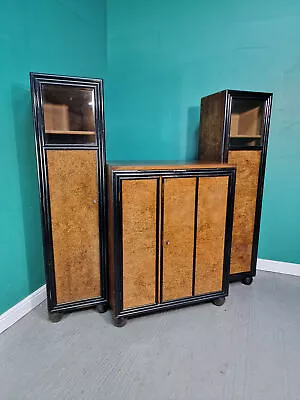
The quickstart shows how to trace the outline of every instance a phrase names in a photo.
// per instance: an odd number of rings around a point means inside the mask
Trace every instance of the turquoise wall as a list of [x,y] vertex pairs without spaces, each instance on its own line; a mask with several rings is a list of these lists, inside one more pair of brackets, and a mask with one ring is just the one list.
[[149,1],[133,0],[109,0],[108,5],[108,58],[109,78],[106,83],[107,148],[109,159],[192,159],[196,156],[200,97],[226,88],[274,92],[274,96],[264,196],[259,257],[269,259],[300,263],[300,216],[299,212],[300,184],[300,116],[299,112],[300,74],[300,3],[296,0],[254,0],[250,2],[215,0],[208,1],[190,0],[153,0]]
[[1,133],[0,164],[1,185],[0,190],[0,219],[1,223],[0,236],[1,255],[0,262],[0,314],[35,290],[44,283],[44,278],[38,192],[29,84],[29,71],[96,77],[104,77],[106,61],[106,39],[105,0],[67,0],[61,1],[15,0],[5,3],[5,7],[1,6],[0,17],[0,85],[1,89],[0,102]]
[[133,0],[66,0],[62,1],[14,0],[2,7],[0,15],[1,92],[0,101],[1,127],[0,171],[1,176],[0,217],[1,222],[0,239],[1,246],[0,277],[0,313],[12,306],[44,283],[41,234],[29,86],[29,71],[105,78],[106,122],[108,159],[189,160],[196,156],[200,97],[226,88],[274,92],[259,254],[261,258],[300,263],[298,200],[300,196],[300,157],[298,94],[300,90],[300,3],[295,0],[238,1],[156,0],[149,1]]

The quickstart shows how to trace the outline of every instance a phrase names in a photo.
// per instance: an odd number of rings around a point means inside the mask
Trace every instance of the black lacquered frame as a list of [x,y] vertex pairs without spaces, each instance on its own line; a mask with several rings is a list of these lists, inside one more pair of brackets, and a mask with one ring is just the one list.
[[[114,316],[116,320],[124,318],[128,318],[181,307],[195,304],[220,298],[228,295],[232,230],[236,169],[231,167],[224,168],[157,170],[112,170],[112,177],[113,226],[114,254],[114,295],[114,301],[115,305]],[[186,178],[195,177],[197,190],[199,178],[204,177],[216,177],[219,176],[229,176],[227,203],[227,209],[225,233],[223,275],[222,290],[217,292],[209,293],[198,295],[194,295],[195,278],[195,260],[196,254],[194,250],[193,265],[192,296],[169,301],[162,302],[163,280],[163,243],[160,236],[163,230],[164,211],[162,198],[161,212],[159,212],[161,197],[159,179],[162,178],[162,186],[164,178]],[[157,203],[156,224],[157,228],[156,237],[156,288],[155,303],[128,309],[123,309],[123,269],[122,226],[122,182],[125,180],[136,180],[139,179],[157,179]],[[195,247],[197,227],[194,224],[194,245]],[[158,263],[158,253],[159,245],[161,250],[160,263]],[[158,301],[159,285],[161,289],[160,294],[160,303]],[[198,196],[195,197],[195,209],[198,201]],[[160,282],[158,282],[158,272],[160,268]],[[161,233],[158,228],[159,222],[160,217]]]
[[[104,118],[103,81],[100,79],[94,79],[75,77],[34,73],[30,73],[32,104],[34,122],[37,165],[40,200],[45,268],[47,292],[47,299],[49,315],[58,312],[76,310],[87,307],[94,306],[102,306],[104,310],[108,304],[107,271],[107,224],[105,186],[105,129]],[[101,279],[99,283],[101,290],[101,296],[72,302],[57,304],[55,280],[53,245],[51,224],[50,203],[48,182],[46,150],[85,150],[95,150],[97,155],[98,202],[99,206],[99,236],[100,257],[99,264],[101,269],[100,273]],[[47,144],[45,141],[45,134],[43,108],[42,85],[51,85],[68,86],[91,89],[94,93],[94,97],[95,135],[96,139],[95,144]]]
[[[230,282],[243,281],[249,277],[254,277],[256,274],[256,269],[258,249],[261,215],[263,191],[265,171],[267,150],[271,112],[273,93],[243,91],[231,90],[226,90],[225,96],[225,108],[223,134],[223,142],[221,160],[228,163],[228,152],[233,151],[250,150],[248,151],[261,150],[261,155],[258,179],[258,185],[256,201],[256,206],[252,249],[251,264],[249,272],[244,272],[230,275]],[[253,100],[262,101],[264,104],[264,114],[261,133],[262,135],[261,145],[257,146],[230,146],[230,130],[231,118],[232,100]]]

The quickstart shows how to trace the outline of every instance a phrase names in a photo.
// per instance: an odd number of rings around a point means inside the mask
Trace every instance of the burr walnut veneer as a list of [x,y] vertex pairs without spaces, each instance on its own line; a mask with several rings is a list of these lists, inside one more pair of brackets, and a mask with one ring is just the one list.
[[109,252],[110,298],[116,325],[122,325],[124,318],[208,300],[220,301],[228,294],[229,270],[235,174],[235,169],[225,164],[195,164],[149,165],[109,165],[108,170]]
[[201,98],[200,128],[199,153],[199,159],[203,161],[222,162],[237,166],[236,189],[233,226],[230,277],[231,281],[240,280],[249,285],[256,273],[256,266],[263,188],[266,157],[272,98],[272,93],[250,92],[227,90]]
[[104,186],[104,167],[105,163],[104,140],[103,97],[102,80],[76,78],[38,74],[31,74],[31,83],[40,194],[48,303],[49,317],[54,321],[61,319],[61,312],[95,305],[100,312],[107,308],[106,245],[106,220]]

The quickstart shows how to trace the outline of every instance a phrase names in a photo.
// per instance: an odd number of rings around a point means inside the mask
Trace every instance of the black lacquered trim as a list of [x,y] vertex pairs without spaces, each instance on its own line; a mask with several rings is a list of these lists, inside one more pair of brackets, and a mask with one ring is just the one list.
[[157,179],[156,196],[156,260],[155,267],[156,271],[155,288],[155,303],[157,304],[159,301],[159,287],[160,285],[158,279],[160,275],[160,248],[159,250],[160,242],[160,236],[161,232],[160,227],[160,222],[161,202],[160,203],[161,195],[160,179]]
[[195,197],[194,216],[194,239],[193,258],[193,263],[192,282],[192,296],[196,295],[195,294],[195,286],[196,266],[196,261],[197,237],[198,217],[198,204],[199,184],[199,177],[196,177],[195,193]]

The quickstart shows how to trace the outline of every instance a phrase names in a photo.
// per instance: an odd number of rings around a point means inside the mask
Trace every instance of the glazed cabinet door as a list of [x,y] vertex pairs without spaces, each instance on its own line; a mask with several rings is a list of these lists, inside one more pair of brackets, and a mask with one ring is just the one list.
[[97,160],[96,150],[47,150],[46,154],[49,192],[50,214],[53,247],[54,271],[57,304],[68,303],[93,298],[100,297],[100,260],[99,237],[99,222],[98,201]]

